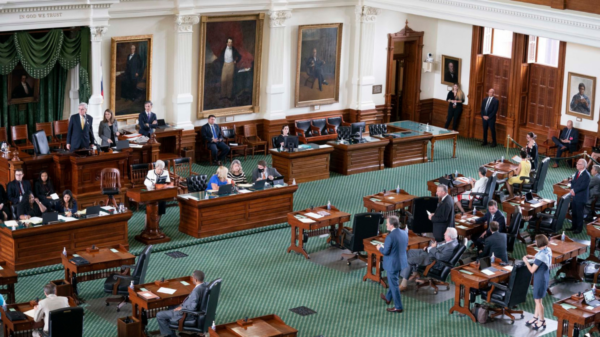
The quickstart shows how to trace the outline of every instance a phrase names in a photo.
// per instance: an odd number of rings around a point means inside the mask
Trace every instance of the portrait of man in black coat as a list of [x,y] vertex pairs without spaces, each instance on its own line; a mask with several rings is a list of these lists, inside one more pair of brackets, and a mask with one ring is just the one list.
[[21,81],[13,88],[12,93],[12,98],[16,99],[29,97],[33,97],[33,88],[27,81],[28,78],[27,75],[21,75]]
[[126,65],[121,82],[121,98],[127,101],[128,100],[134,101],[138,96],[137,90],[137,86],[138,82],[142,79],[144,70],[144,66],[143,61],[139,54],[136,51],[136,46],[132,44],[130,47],[130,52],[127,56]]
[[326,63],[321,57],[320,59],[317,52],[317,48],[313,48],[311,56],[307,58],[306,62],[305,62],[308,75],[314,77],[318,82],[318,87],[321,92],[322,90],[322,85],[328,85],[328,82],[324,79],[323,72],[323,67]]

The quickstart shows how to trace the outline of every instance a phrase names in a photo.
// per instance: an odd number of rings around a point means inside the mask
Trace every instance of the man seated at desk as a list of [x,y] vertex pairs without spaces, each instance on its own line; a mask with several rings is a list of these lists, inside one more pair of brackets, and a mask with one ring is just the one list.
[[23,180],[24,177],[24,173],[22,169],[15,169],[15,180],[11,181],[7,186],[7,191],[8,197],[12,205],[16,207],[23,200],[23,196],[28,192],[32,191],[31,185],[28,180]]
[[[221,167],[221,163],[226,157],[230,151],[230,147],[224,142],[222,134],[219,125],[215,124],[216,118],[214,115],[209,115],[208,119],[208,123],[202,126],[201,130],[201,134],[202,138],[206,145],[207,149],[211,151],[212,155],[213,163]],[[222,156],[218,157],[218,153],[219,149],[221,151],[221,155]]]
[[67,137],[66,146],[67,150],[74,151],[81,149],[88,149],[90,145],[95,143],[94,133],[92,129],[93,121],[93,117],[87,114],[87,103],[79,103],[78,114],[72,115],[69,120]]
[[33,217],[41,217],[42,213],[46,212],[46,208],[47,209],[39,199],[35,197],[31,191],[25,193],[23,200],[19,204],[17,208],[17,219],[22,220],[27,220]]
[[152,132],[152,128],[153,129],[158,127],[157,117],[156,114],[152,112],[152,101],[146,101],[144,105],[145,111],[140,113],[138,120],[139,129],[139,133],[147,137],[149,137]]
[[252,177],[252,183],[253,183],[260,180],[273,180],[275,176],[276,177],[281,176],[281,175],[276,169],[272,167],[268,167],[266,161],[262,160],[258,162],[257,168],[253,170]]
[[[39,322],[44,318],[44,326],[43,330],[45,334],[48,334],[49,328],[49,324],[50,312],[54,310],[70,307],[69,302],[67,297],[59,296],[55,296],[56,290],[56,286],[50,283],[44,286],[44,292],[46,299],[39,301],[38,305],[34,306],[34,318],[35,322]],[[39,331],[33,331],[32,334],[34,336],[40,336]]]
[[[168,184],[171,182],[169,172],[165,170],[165,163],[161,160],[157,160],[154,166],[154,170],[148,171],[147,176],[144,182],[145,186],[149,189],[154,189],[157,184]],[[159,220],[160,222],[160,217],[166,213],[166,201],[163,200],[158,202],[158,212]]]
[[507,233],[506,223],[506,219],[503,213],[498,211],[498,207],[496,201],[490,200],[488,203],[488,210],[483,216],[476,219],[469,219],[469,221],[478,224],[488,224],[487,230],[482,233],[479,237],[470,237],[474,245],[477,249],[477,251],[483,250],[483,246],[486,238],[492,234],[491,229],[489,225],[493,221],[498,222],[499,226],[499,232],[503,233]]
[[478,170],[479,179],[477,180],[470,178],[469,179],[471,186],[471,190],[463,193],[454,197],[454,203],[459,209],[461,213],[465,213],[465,211],[461,204],[461,200],[472,200],[474,196],[471,196],[471,193],[484,193],[488,182],[488,178],[486,176],[487,170],[484,166],[480,166]]
[[433,233],[435,240],[439,242],[444,241],[444,233],[448,227],[454,227],[454,207],[452,197],[448,195],[448,189],[446,185],[438,185],[437,188],[436,194],[439,200],[437,207],[434,213],[429,215],[429,219],[433,222]]
[[413,279],[419,277],[417,270],[418,266],[426,266],[430,264],[434,261],[449,261],[452,257],[455,249],[458,245],[457,232],[455,228],[447,228],[444,234],[444,243],[438,244],[435,240],[430,246],[423,249],[412,249],[407,252],[407,258],[409,266],[401,271],[401,275],[403,279],[400,286],[400,290],[402,291],[406,290],[409,278]]
[[175,337],[177,336],[174,331],[169,328],[170,321],[174,323],[178,321],[182,318],[183,314],[180,310],[191,310],[196,311],[201,309],[206,306],[206,303],[202,303],[202,301],[205,297],[205,295],[208,290],[208,285],[204,283],[205,274],[201,271],[197,270],[193,272],[192,276],[195,287],[188,297],[184,300],[182,304],[172,310],[159,311],[156,316],[159,326],[161,336],[171,337]]
[[[578,130],[573,128],[573,123],[570,119],[567,123],[567,127],[563,129],[559,137],[561,138],[552,137],[552,141],[557,147],[556,154],[556,158],[560,158],[565,150],[566,151],[573,152],[577,150],[578,142]],[[558,165],[558,159],[556,159],[552,167],[557,169]]]
[[485,257],[491,256],[492,254],[503,262],[508,264],[507,241],[507,234],[499,232],[499,223],[496,221],[491,221],[489,228],[492,234],[485,239],[484,244],[484,248],[478,252],[480,258]]

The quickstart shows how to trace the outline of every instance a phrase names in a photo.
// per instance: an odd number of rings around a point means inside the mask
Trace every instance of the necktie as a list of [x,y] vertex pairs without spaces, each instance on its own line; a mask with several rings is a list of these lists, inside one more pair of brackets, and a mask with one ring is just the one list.
[[148,113],[148,123],[150,120],[151,115],[149,111]]
[[578,179],[580,175],[580,171],[579,170],[576,176],[576,179]]
[[81,117],[81,128],[83,131],[85,123],[84,121],[84,117]]
[[211,125],[211,131],[213,135],[213,138],[216,138],[215,132],[214,125]]
[[569,140],[567,139],[569,139],[570,131],[572,130],[568,129],[567,128],[567,133],[565,139]]
[[20,195],[23,195],[24,193],[22,182],[19,182],[20,188]]
[[487,114],[489,105],[490,105],[492,98],[493,97],[490,97],[487,102],[486,105],[485,110],[487,116]]

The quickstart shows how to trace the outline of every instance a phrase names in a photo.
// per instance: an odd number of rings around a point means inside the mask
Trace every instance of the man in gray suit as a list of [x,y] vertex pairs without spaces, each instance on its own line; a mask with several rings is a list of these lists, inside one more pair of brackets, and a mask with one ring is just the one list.
[[268,167],[266,161],[262,160],[258,162],[257,168],[253,170],[252,177],[252,183],[253,183],[259,180],[272,180],[276,177],[282,176],[281,175],[276,169],[272,167]]
[[427,266],[434,261],[448,261],[451,259],[455,249],[458,245],[457,232],[455,228],[450,227],[445,230],[444,237],[445,242],[438,244],[435,240],[430,246],[423,249],[412,249],[407,252],[407,257],[409,266],[401,271],[401,275],[403,278],[400,287],[401,292],[407,288],[407,283],[412,271],[414,278],[418,277],[418,273],[416,271],[419,265]]
[[595,207],[600,199],[600,165],[593,165],[591,172],[591,176],[589,186],[589,193],[590,211],[587,216],[585,220],[588,221],[593,221],[595,214]]
[[204,272],[197,270],[193,272],[192,276],[195,286],[194,290],[190,294],[179,307],[177,307],[172,310],[161,311],[157,313],[156,317],[158,322],[161,336],[176,337],[175,332],[169,328],[169,322],[176,322],[184,316],[181,312],[182,309],[189,310],[198,310],[199,306],[203,305],[202,301],[208,289],[208,285],[204,284]]

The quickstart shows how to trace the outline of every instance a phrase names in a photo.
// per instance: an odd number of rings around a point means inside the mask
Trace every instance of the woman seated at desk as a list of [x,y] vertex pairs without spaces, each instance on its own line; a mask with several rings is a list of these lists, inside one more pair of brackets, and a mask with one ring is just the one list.
[[285,124],[282,128],[281,133],[277,138],[276,143],[280,145],[280,147],[284,147],[286,146],[285,142],[286,142],[289,135],[289,127],[286,125]]
[[34,186],[34,193],[35,197],[39,199],[47,208],[54,208],[56,204],[53,200],[51,195],[55,193],[52,181],[49,178],[47,171],[41,171],[39,179],[35,181]]
[[[171,182],[169,172],[165,170],[165,163],[161,160],[157,160],[154,165],[154,169],[149,171],[146,178],[144,182],[145,186],[149,189],[155,189],[157,184],[168,184]],[[158,210],[159,220],[160,222],[160,217],[166,213],[166,201],[159,201],[158,206]]]
[[523,184],[523,182],[529,182],[532,180],[521,180],[520,177],[530,177],[531,166],[531,162],[528,160],[526,160],[528,154],[524,151],[520,152],[521,161],[516,171],[514,176],[508,179],[505,185],[510,194],[510,198],[514,197],[513,184]]
[[247,183],[247,179],[244,172],[240,161],[236,159],[237,160],[233,160],[231,164],[230,169],[227,175],[227,178],[231,179],[235,184],[243,184]]
[[57,207],[57,211],[60,213],[64,213],[65,216],[70,217],[78,210],[77,202],[74,198],[71,191],[69,190],[65,190],[61,199]]
[[225,166],[220,166],[217,170],[216,174],[211,177],[209,181],[209,183],[210,189],[215,190],[219,190],[219,187],[228,184],[233,184],[232,180],[228,178],[228,170]]
[[27,191],[24,196],[23,199],[17,208],[17,218],[20,220],[27,220],[33,217],[41,217],[44,212],[48,209],[40,202],[38,198],[35,197],[31,191]]

